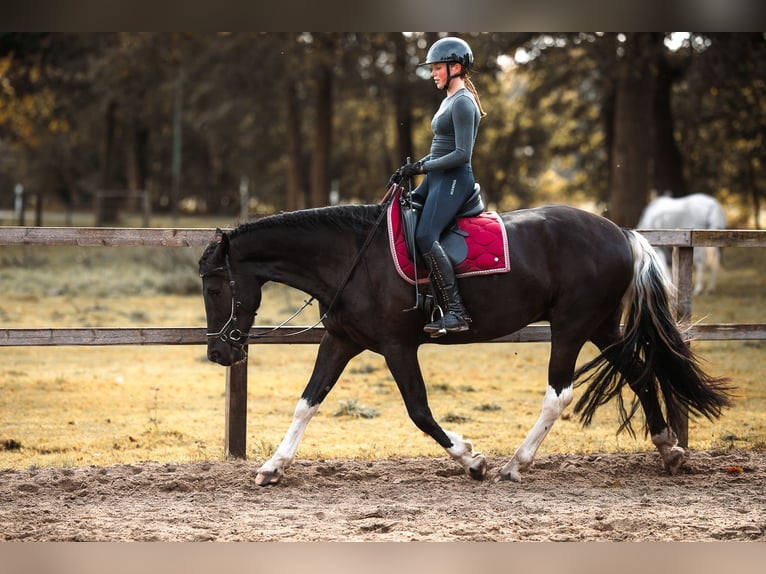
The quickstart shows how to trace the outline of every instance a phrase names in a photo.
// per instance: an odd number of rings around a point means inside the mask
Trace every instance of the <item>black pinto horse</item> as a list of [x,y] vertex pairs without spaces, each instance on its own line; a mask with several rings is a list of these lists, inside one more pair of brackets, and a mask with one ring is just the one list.
[[[351,359],[367,348],[383,356],[396,382],[412,422],[444,448],[474,480],[486,477],[487,463],[470,442],[440,426],[432,415],[416,351],[423,343],[460,344],[490,341],[541,320],[550,322],[551,340],[547,387],[540,417],[511,459],[499,472],[499,479],[519,481],[552,426],[573,399],[573,382],[586,383],[575,409],[587,425],[597,408],[615,397],[619,402],[623,428],[631,429],[629,421],[640,405],[644,410],[646,427],[668,473],[676,474],[685,456],[673,430],[687,412],[717,418],[730,401],[726,381],[704,374],[672,316],[670,279],[650,245],[635,231],[621,229],[607,219],[568,206],[549,206],[501,214],[510,242],[511,272],[460,279],[460,290],[473,321],[469,331],[432,339],[423,332],[423,314],[403,311],[413,303],[413,288],[398,276],[392,263],[385,224],[381,224],[383,205],[331,207],[283,213],[240,226],[230,234],[218,234],[199,259],[208,329],[208,359],[228,366],[246,358],[248,335],[267,280],[282,283],[306,292],[318,300],[325,328],[312,374],[298,402],[291,425],[274,455],[260,467],[255,481],[261,485],[277,483],[293,461],[305,428]],[[583,345],[590,340],[602,353],[575,373],[576,360]],[[624,406],[621,392],[626,383],[638,397]],[[659,403],[664,402],[667,423]]]

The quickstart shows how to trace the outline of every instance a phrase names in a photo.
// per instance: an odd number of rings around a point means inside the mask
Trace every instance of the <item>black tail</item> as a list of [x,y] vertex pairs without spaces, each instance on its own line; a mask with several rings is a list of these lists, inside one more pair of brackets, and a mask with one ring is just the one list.
[[634,279],[625,297],[626,314],[623,338],[602,352],[598,357],[582,367],[575,374],[576,385],[588,384],[575,409],[585,426],[590,423],[598,407],[617,397],[621,419],[620,431],[627,430],[634,435],[630,420],[641,404],[634,398],[629,410],[624,404],[621,391],[628,382],[622,373],[630,373],[635,379],[633,388],[636,393],[643,392],[661,393],[665,406],[668,425],[677,430],[688,412],[712,419],[719,417],[724,408],[731,405],[731,389],[726,379],[713,377],[704,372],[679,328],[674,316],[671,301],[673,286],[664,267],[651,246],[641,235],[632,230],[624,230],[634,256]]

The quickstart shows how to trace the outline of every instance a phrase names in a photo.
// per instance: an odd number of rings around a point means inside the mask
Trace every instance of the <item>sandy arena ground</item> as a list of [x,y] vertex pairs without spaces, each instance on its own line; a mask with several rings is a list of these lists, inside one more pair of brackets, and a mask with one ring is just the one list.
[[[728,450],[691,453],[682,473],[673,477],[664,474],[658,453],[567,455],[540,456],[522,484],[472,481],[450,459],[421,459],[296,461],[280,484],[266,488],[255,486],[254,477],[260,461],[205,462],[176,464],[149,463],[101,467],[0,470],[0,532],[3,540],[50,541],[758,541],[766,541],[766,452]],[[496,469],[506,461],[489,459],[490,467]]]

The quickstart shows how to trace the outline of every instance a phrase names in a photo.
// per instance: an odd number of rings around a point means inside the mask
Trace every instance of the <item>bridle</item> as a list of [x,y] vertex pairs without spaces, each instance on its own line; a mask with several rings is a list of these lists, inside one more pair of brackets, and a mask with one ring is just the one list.
[[244,346],[243,339],[247,340],[249,336],[248,333],[244,333],[235,325],[238,319],[237,312],[241,306],[241,302],[237,300],[236,293],[236,284],[231,271],[228,254],[225,259],[225,265],[200,274],[203,279],[218,273],[225,271],[228,278],[231,294],[231,311],[229,317],[218,332],[206,333],[206,338],[211,339],[219,339],[223,342],[242,347]]

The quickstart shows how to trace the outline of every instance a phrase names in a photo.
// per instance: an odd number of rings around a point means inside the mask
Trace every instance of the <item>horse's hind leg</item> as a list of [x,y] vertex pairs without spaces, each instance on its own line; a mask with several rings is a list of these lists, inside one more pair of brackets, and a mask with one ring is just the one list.
[[707,247],[705,253],[705,260],[708,270],[708,279],[706,293],[710,294],[715,293],[717,277],[721,264],[721,247]]
[[487,464],[484,456],[474,452],[471,442],[463,439],[460,435],[442,429],[434,419],[428,404],[427,393],[417,357],[417,346],[399,346],[387,350],[384,355],[388,366],[396,382],[404,401],[408,414],[415,425],[421,430],[430,436],[447,451],[450,456],[457,461],[470,477],[477,480],[482,480],[486,474]]
[[[627,365],[615,365],[628,382],[629,385],[638,398],[644,413],[647,427],[651,436],[652,441],[662,458],[665,469],[672,475],[676,474],[685,460],[685,452],[683,448],[679,447],[677,438],[664,419],[657,393],[652,390],[651,386],[644,385],[641,381],[642,364],[634,362]],[[616,327],[607,334],[594,336],[592,340],[602,351],[620,339],[619,331]]]
[[333,387],[348,362],[362,350],[357,344],[325,333],[320,344],[312,375],[297,404],[291,425],[273,456],[259,468],[256,478],[256,484],[263,486],[277,483],[294,460],[295,454],[308,424],[318,410],[321,403]]
[[531,466],[537,451],[554,424],[573,399],[572,380],[576,358],[583,343],[570,343],[564,344],[557,342],[554,335],[551,345],[551,355],[549,361],[549,380],[540,416],[509,462],[500,471],[498,480],[510,480],[516,482],[521,482],[521,473],[527,471]]
[[707,247],[698,247],[693,249],[693,260],[695,271],[695,283],[692,294],[696,296],[702,293],[704,288],[704,275],[706,264],[706,260],[708,256]]
[[[695,247],[693,255],[696,279],[693,291],[694,296],[698,295],[702,293],[711,294],[715,291],[717,276],[720,266],[720,248],[709,246],[704,247]],[[707,273],[707,281],[705,281],[705,273]]]

